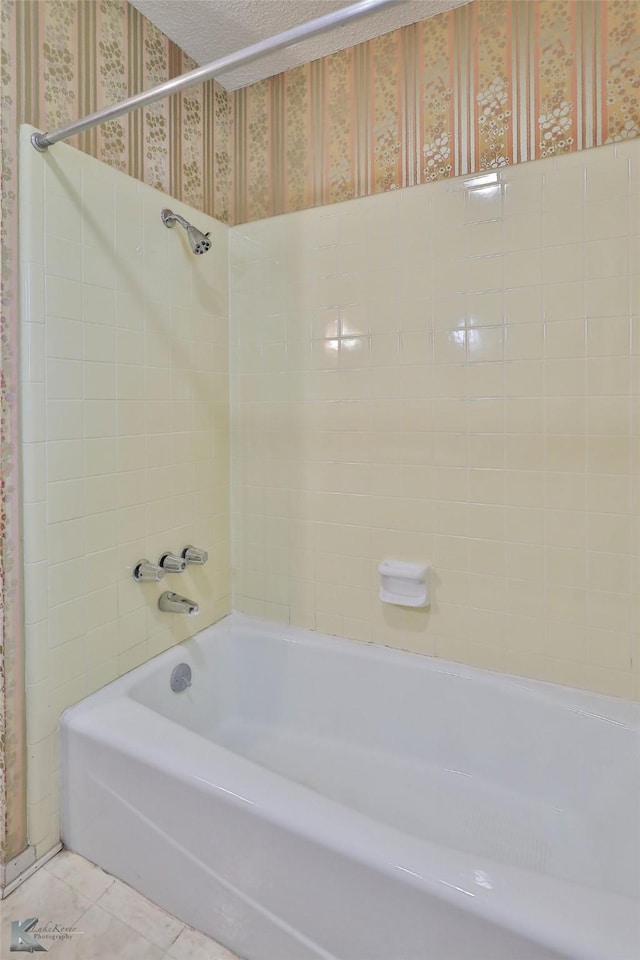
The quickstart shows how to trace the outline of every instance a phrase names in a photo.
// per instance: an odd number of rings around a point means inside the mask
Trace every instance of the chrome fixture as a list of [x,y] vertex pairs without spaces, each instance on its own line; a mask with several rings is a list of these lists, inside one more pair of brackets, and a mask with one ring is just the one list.
[[176,221],[186,230],[188,238],[192,251],[197,255],[201,255],[207,252],[211,247],[212,243],[209,239],[209,233],[205,234],[192,225],[184,218],[168,209],[162,209],[161,216],[162,222],[171,229]]
[[156,86],[66,125],[53,132],[34,133],[31,138],[32,145],[39,151],[46,151],[49,146],[166,97],[196,84],[202,83],[231,69],[254,61],[270,53],[276,52],[302,40],[315,36],[328,30],[395,4],[399,0],[361,0],[347,7],[336,10],[242,49]]
[[184,614],[193,616],[199,613],[199,607],[197,603],[176,593],[167,591],[160,595],[158,603],[159,609],[164,612]]
[[159,564],[163,571],[169,573],[183,573],[186,567],[186,560],[167,552],[160,557]]
[[133,572],[133,579],[137,582],[153,582],[161,580],[164,577],[165,571],[161,566],[152,563],[145,559],[136,562]]
[[204,550],[191,545],[186,545],[182,552],[182,556],[187,564],[195,564],[202,565],[206,563],[208,559],[208,552]]
[[191,686],[192,680],[192,672],[190,666],[185,663],[180,663],[172,671],[170,679],[170,684],[171,690],[175,693],[183,692],[186,689]]

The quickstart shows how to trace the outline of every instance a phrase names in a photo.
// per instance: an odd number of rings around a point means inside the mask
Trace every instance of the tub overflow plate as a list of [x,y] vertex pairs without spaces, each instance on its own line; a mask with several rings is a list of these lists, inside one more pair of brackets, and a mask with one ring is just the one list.
[[176,693],[182,692],[186,689],[191,686],[192,678],[192,672],[190,666],[186,663],[180,663],[172,670],[170,681],[171,690]]

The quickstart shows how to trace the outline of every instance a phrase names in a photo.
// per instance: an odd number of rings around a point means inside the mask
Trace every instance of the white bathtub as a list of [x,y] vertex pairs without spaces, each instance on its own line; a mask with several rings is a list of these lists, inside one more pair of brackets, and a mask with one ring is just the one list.
[[[640,710],[633,704],[548,685],[509,678],[440,661],[261,622],[234,614],[66,711],[61,724],[64,843],[249,960],[448,960],[639,959],[638,868],[640,860]],[[181,694],[169,690],[170,671],[181,661],[191,665],[193,685]]]

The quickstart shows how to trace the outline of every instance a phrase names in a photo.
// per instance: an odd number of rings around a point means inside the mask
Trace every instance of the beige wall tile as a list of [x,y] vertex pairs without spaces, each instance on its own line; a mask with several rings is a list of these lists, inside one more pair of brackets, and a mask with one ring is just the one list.
[[[370,198],[341,206],[331,219],[314,210],[231,230],[232,342],[242,345],[232,355],[235,394],[233,454],[238,512],[232,528],[237,565],[235,604],[239,609],[350,636],[621,695],[631,696],[631,596],[638,542],[631,533],[638,502],[631,499],[631,482],[640,460],[632,460],[632,384],[629,279],[634,261],[630,227],[627,165],[610,147],[504,170],[497,188],[469,191],[458,181],[415,188],[396,197]],[[434,599],[429,613],[382,606],[377,598],[376,565],[386,556],[432,562]],[[285,331],[268,317],[278,292],[299,288],[304,279],[304,302],[290,299]],[[271,271],[272,251],[285,233],[295,236],[298,265],[284,261],[276,277]],[[294,518],[303,536],[301,555],[273,522],[276,501],[278,523]],[[337,282],[338,269],[358,271],[363,284]],[[349,352],[345,336],[371,338]],[[346,225],[356,221],[366,227],[347,240]],[[300,577],[293,558],[306,557],[308,574]],[[340,322],[349,313],[354,327],[345,331]],[[635,159],[640,144],[626,146]]]
[[[229,608],[228,487],[227,227],[171,200],[174,209],[214,233],[217,262],[195,259],[161,224],[159,214],[168,199],[62,144],[54,168],[45,154],[36,161],[46,172],[43,210],[34,205],[22,240],[24,309],[22,377],[24,428],[27,661],[27,735],[30,746],[29,837],[41,855],[58,840],[57,797],[50,792],[57,775],[57,759],[45,747],[63,708],[224,614]],[[162,635],[144,608],[156,605],[158,593],[131,581],[132,564],[144,556],[156,561],[162,550],[179,551],[186,542],[201,544],[210,551],[211,577],[191,576],[183,586],[201,601],[202,616]],[[71,163],[82,200],[58,184],[66,163]],[[172,396],[171,360],[181,374],[180,396]],[[109,246],[115,249],[115,258],[104,255]]]

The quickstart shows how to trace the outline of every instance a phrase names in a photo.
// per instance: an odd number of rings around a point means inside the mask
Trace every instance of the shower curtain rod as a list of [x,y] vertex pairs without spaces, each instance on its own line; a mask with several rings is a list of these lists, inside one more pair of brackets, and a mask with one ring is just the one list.
[[110,107],[104,108],[84,118],[68,124],[53,132],[34,133],[30,140],[36,149],[43,152],[50,146],[102,123],[169,96],[186,88],[206,81],[228,70],[251,62],[267,54],[281,49],[396,3],[406,2],[406,0],[360,0],[354,4],[299,25],[200,67],[126,99]]

